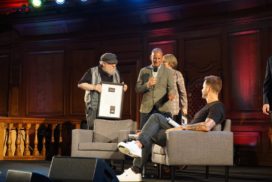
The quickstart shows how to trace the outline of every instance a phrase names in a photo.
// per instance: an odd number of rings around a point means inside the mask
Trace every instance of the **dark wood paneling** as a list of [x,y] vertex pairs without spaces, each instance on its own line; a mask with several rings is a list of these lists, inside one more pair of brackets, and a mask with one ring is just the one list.
[[209,36],[211,35],[204,36],[199,37],[192,37],[189,39],[185,39],[184,42],[184,73],[186,80],[187,85],[186,86],[187,90],[188,104],[188,111],[189,115],[193,117],[193,116],[199,109],[205,105],[205,100],[203,100],[201,91],[204,77],[210,75],[216,75],[221,76],[222,72],[221,53],[221,42],[219,36]]
[[222,71],[221,54],[222,50],[221,49],[221,44],[222,44],[219,36],[212,36],[208,37],[204,36],[202,37],[198,37],[187,39],[185,39],[184,46],[184,52],[185,58],[184,56],[185,68],[185,75],[187,76],[188,80],[186,80],[190,83],[192,83],[196,80],[203,78],[208,75],[216,75],[221,76]]
[[1,75],[0,80],[0,102],[1,100],[0,109],[0,114],[3,116],[7,116],[8,114],[8,107],[9,89],[9,76],[10,58],[8,54],[0,54],[0,71]]
[[237,164],[250,164],[254,165],[258,164],[263,165],[267,165],[268,161],[266,160],[272,153],[268,135],[268,126],[265,120],[266,120],[263,114],[261,114],[262,96],[262,84],[264,75],[262,65],[264,65],[261,59],[261,49],[267,49],[266,41],[261,42],[260,34],[267,31],[261,31],[258,29],[245,29],[233,32],[228,35],[228,51],[229,63],[226,68],[228,71],[225,76],[229,78],[228,87],[224,89],[228,92],[227,102],[230,103],[228,107],[228,115],[233,121],[234,140],[236,148],[237,154],[236,153]]
[[143,61],[143,65],[150,65],[151,63],[150,56],[150,52],[151,54],[152,49],[157,48],[161,48],[164,54],[172,54],[176,55],[177,49],[177,44],[176,40],[161,40],[159,41],[155,41],[149,42],[147,46],[148,46],[148,52],[147,50],[145,57],[146,55],[146,58],[144,62]]
[[26,116],[63,116],[64,114],[64,80],[63,76],[64,66],[64,51],[46,51],[44,52],[31,52],[27,54],[24,64],[24,69],[26,89]]
[[137,111],[136,101],[137,97],[135,91],[135,85],[137,78],[137,72],[135,71],[137,67],[138,60],[134,58],[130,58],[129,60],[128,57],[126,61],[124,58],[120,64],[119,62],[118,69],[119,71],[120,69],[120,74],[124,82],[124,83],[128,85],[128,89],[125,93],[124,95],[123,106],[122,118],[125,119],[133,119],[134,121],[138,120],[136,119]]
[[260,55],[259,30],[250,30],[230,34],[229,42],[230,48],[230,58],[231,64],[230,71],[232,71],[231,78],[231,102],[232,108],[231,112],[243,112],[256,111],[260,110],[261,104],[261,85],[260,80],[262,80],[263,75],[260,74]]
[[162,49],[164,54],[175,54],[176,52],[176,41],[174,40],[164,40],[166,41],[160,40],[162,41],[150,42],[148,46],[149,46],[149,54],[152,50],[152,49],[156,48],[160,48]]
[[70,76],[70,102],[71,100],[70,107],[70,113],[68,114],[75,115],[84,115],[85,108],[84,101],[84,94],[85,92],[77,87],[78,82],[87,70],[91,67],[98,65],[98,60],[95,60],[94,52],[95,51],[86,49],[87,50],[76,50],[72,51],[71,55]]

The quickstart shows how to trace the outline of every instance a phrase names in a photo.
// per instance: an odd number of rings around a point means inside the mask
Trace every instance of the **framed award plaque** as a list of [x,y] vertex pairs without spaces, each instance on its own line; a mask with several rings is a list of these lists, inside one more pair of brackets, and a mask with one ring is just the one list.
[[99,104],[98,113],[97,117],[102,118],[106,118],[119,119],[121,118],[122,110],[123,95],[124,95],[123,87],[124,85],[123,84],[109,83],[102,83],[100,98]]

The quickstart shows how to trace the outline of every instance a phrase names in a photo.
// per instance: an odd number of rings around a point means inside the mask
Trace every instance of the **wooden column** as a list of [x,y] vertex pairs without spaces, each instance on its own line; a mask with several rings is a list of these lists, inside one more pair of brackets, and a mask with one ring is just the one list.
[[33,155],[35,156],[39,156],[38,145],[38,129],[40,125],[36,123],[35,126],[35,131],[34,144],[34,148]]
[[26,132],[25,141],[25,145],[24,156],[30,156],[29,143],[29,129],[31,128],[31,124],[29,123],[27,123],[26,126]]
[[42,142],[42,155],[45,159],[46,153],[46,137],[44,134]]
[[62,150],[61,145],[63,141],[62,134],[62,125],[60,122],[59,127],[60,125],[59,130],[59,140],[58,151],[58,155],[61,155],[62,154]]
[[0,125],[0,160],[3,160],[4,156],[3,150],[4,152],[4,147],[5,133],[6,135],[4,123],[1,122]]
[[15,155],[18,156],[22,156],[21,145],[21,139],[22,141],[21,134],[22,125],[23,124],[19,123],[17,128],[17,132],[16,145],[16,150]]
[[12,131],[13,123],[9,123],[8,128],[8,134],[9,132],[8,136],[8,140],[7,149],[8,155],[9,157],[12,156],[12,151],[11,147],[12,141],[12,136],[11,138],[12,134]]

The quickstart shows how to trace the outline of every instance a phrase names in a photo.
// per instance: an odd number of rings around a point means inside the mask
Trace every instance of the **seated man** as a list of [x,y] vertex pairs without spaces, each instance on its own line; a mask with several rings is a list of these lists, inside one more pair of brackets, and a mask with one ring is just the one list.
[[147,161],[151,153],[153,142],[165,147],[166,142],[166,136],[165,131],[167,132],[177,130],[187,130],[204,131],[206,132],[211,130],[215,125],[223,122],[225,114],[223,104],[219,100],[218,96],[222,87],[222,81],[220,77],[214,76],[205,76],[202,91],[202,97],[206,100],[207,104],[199,111],[195,115],[193,119],[190,124],[186,125],[182,125],[176,128],[172,128],[172,125],[168,124],[168,119],[162,115],[157,113],[152,115],[148,120],[144,126],[137,140],[126,143],[122,142],[118,144],[118,149],[123,153],[132,157],[135,157],[133,163],[132,167],[124,171],[124,173],[118,176],[119,181],[142,181],[141,172],[143,167]]

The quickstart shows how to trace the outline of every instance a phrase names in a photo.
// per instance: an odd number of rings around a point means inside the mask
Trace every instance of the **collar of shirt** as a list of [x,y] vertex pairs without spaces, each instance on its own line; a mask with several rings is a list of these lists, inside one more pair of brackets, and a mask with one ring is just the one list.
[[[153,70],[154,66],[152,65],[150,65],[149,68]],[[162,66],[162,64],[158,67],[158,72],[159,70]]]

